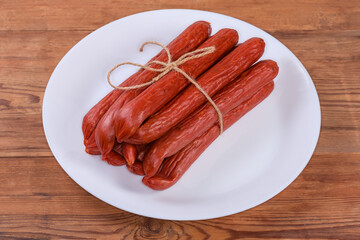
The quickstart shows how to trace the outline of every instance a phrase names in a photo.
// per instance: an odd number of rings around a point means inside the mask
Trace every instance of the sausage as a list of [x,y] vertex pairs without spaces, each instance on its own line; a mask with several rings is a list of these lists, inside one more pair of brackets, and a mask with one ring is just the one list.
[[143,166],[141,161],[137,160],[131,165],[126,164],[128,170],[134,174],[144,176],[142,175],[146,175],[145,174],[143,170]]
[[[190,26],[172,42],[168,46],[169,50],[175,60],[185,53],[194,49],[206,39],[210,33],[211,29],[209,24],[206,22],[200,21],[195,23]],[[104,106],[100,104],[100,106],[95,107],[94,112],[88,116],[93,116],[97,112],[96,108],[100,109],[102,107],[98,115],[94,117],[94,124],[90,124],[89,126],[97,126],[100,119],[106,118],[102,122],[102,128],[105,132],[107,130],[105,129],[106,125],[109,129],[113,128],[112,124],[105,125],[104,128],[104,123],[108,123],[112,121],[114,112],[118,110],[122,105],[133,98],[146,88],[142,88],[137,90],[131,91],[126,91],[119,96],[115,102],[113,101],[110,103],[113,105],[108,105]],[[133,80],[124,82],[126,86],[143,83],[149,81],[159,73],[148,70],[140,72],[137,77],[129,77]],[[91,130],[92,132],[87,139],[86,137],[84,141],[86,147],[96,147],[95,136],[92,127]],[[155,60],[165,61],[167,59],[167,55],[163,51],[159,53],[159,57],[155,57]],[[158,68],[157,64],[151,67]]]
[[[136,145],[131,145],[134,146],[135,146],[137,154],[135,162],[131,165],[127,162],[126,167],[127,165],[128,170],[134,174],[143,176],[145,174],[143,170],[143,166],[142,162],[144,154],[148,148],[148,144],[140,144]],[[123,144],[125,144],[124,142]]]
[[109,164],[115,166],[121,166],[127,163],[123,156],[122,157],[119,153],[112,150],[106,156],[102,156],[102,160],[106,161]]
[[127,163],[127,165],[133,165],[137,157],[137,149],[135,145],[127,143],[123,143],[122,146],[122,152],[125,159]]
[[[211,28],[209,22],[199,21],[194,23],[187,28],[167,46],[174,59],[178,58],[185,53],[194,49],[203,42],[207,39],[211,32]],[[124,91],[115,89],[108,94],[86,114],[83,120],[82,128],[84,136],[85,144],[87,139],[88,139],[95,128],[98,122],[101,118],[107,111],[114,102]],[[149,81],[158,74],[157,72],[149,71],[141,69],[126,80],[119,86],[125,86],[134,85],[138,78],[145,78]],[[151,61],[157,60],[160,61],[166,61],[167,57],[166,53],[163,49],[160,53],[150,60]],[[158,66],[151,66],[156,68]]]
[[[144,170],[147,176],[153,176],[157,171],[164,158],[171,156],[185,146],[194,139],[199,136],[213,125],[218,119],[217,114],[213,108],[208,102],[186,118],[179,124],[162,137],[154,142],[146,154],[143,164]],[[271,81],[277,75],[278,71],[277,65],[274,61],[269,60],[265,61],[261,61],[246,71],[238,78],[223,89],[212,98],[219,108],[223,115],[246,100],[265,85]]]
[[[205,102],[207,98],[193,85],[189,85],[184,92],[179,95],[160,110],[154,115],[144,122],[141,126],[126,142],[138,144],[152,142],[160,137],[192,112],[199,106]],[[209,96],[213,96],[216,92],[240,75],[244,71],[257,61],[262,55],[264,51],[265,45],[264,41],[259,38],[251,38],[238,46],[215,65],[198,78],[197,82],[201,87]]]
[[120,154],[121,156],[123,153],[123,149],[122,151],[123,147],[123,144],[116,142],[114,147],[113,148],[113,149],[115,152]]
[[[118,166],[124,165],[125,164],[124,160],[125,160],[123,155],[122,144],[118,143],[116,143],[112,151],[112,153],[107,156],[103,156],[102,159],[103,160],[107,162],[111,165]],[[86,148],[86,152],[89,154],[96,155],[101,155],[101,154],[97,147],[93,148]],[[121,156],[118,156],[119,155]]]
[[[101,153],[99,149],[98,149],[96,145],[95,147],[88,147],[84,150],[89,154],[94,155],[101,155]],[[120,154],[122,154],[122,145],[118,143],[116,144],[115,145],[113,149],[114,151]]]
[[[161,79],[150,86],[134,99],[123,106],[117,113],[114,119],[116,137],[118,142],[121,142],[134,134],[137,129],[145,119],[152,115],[167,103],[189,84],[189,81],[181,74],[175,71],[172,71]],[[209,54],[202,57],[190,60],[178,67],[186,72],[191,78],[195,79],[203,72],[212,65],[225,54],[234,47],[238,40],[238,32],[232,29],[222,29],[197,48],[199,49],[214,46],[216,50]]]
[[[198,21],[188,27],[167,46],[173,58],[177,59],[185,53],[191,51],[197,47],[207,39],[212,31],[209,23],[204,21]],[[112,105],[124,91],[116,89],[114,89],[95,105],[83,118],[82,129],[84,137],[84,143],[86,147],[88,144],[89,138],[91,138],[90,144],[95,141],[92,135],[99,121]],[[153,78],[158,75],[158,72],[149,71],[141,69],[126,80],[119,86],[128,86],[149,81]],[[167,61],[167,53],[163,50],[149,61],[159,60],[158,61]],[[151,66],[156,68],[159,66]]]
[[[117,113],[123,109],[123,105],[132,100],[144,90],[143,88],[134,90],[127,91],[120,96],[103,117],[99,122],[96,128],[95,133],[95,138],[96,144],[102,154],[105,155],[111,150],[113,145],[115,141],[114,120]],[[135,84],[143,83],[145,79],[137,79],[140,81]],[[117,142],[122,142],[121,140]]]
[[[151,146],[144,159],[143,165],[146,176],[151,176],[155,174],[160,166],[164,158],[171,156],[177,152],[197,137],[210,128],[213,124],[217,122],[218,117],[212,105],[207,103],[195,111],[186,118],[162,137],[155,141]],[[239,76],[236,80],[229,84],[213,97],[213,100],[223,114],[226,115],[229,111],[249,98],[265,85],[274,79],[278,72],[278,66],[274,61],[269,60],[259,62]]]
[[142,161],[143,161],[143,159],[149,147],[149,144],[138,144],[134,146],[138,147],[137,148],[138,155],[137,156],[137,160]]
[[[215,139],[219,136],[220,132],[218,124],[215,124],[208,130],[190,143],[174,155],[164,160],[157,174],[151,177],[144,177],[142,182],[149,187],[155,190],[163,190],[168,188],[175,184],[195,161]],[[230,111],[224,118],[224,131],[228,128],[244,115],[265,99],[272,91],[274,87],[274,83],[270,82],[253,96],[245,102]]]
[[98,150],[97,146],[93,147],[89,147],[85,148],[85,150],[88,154],[95,155],[101,155],[101,153],[99,149]]
[[107,156],[102,156],[102,160],[107,162],[109,164],[115,166],[121,166],[125,164],[126,162],[126,161],[122,153],[123,151],[123,144],[121,143],[116,143],[110,154],[106,155]]

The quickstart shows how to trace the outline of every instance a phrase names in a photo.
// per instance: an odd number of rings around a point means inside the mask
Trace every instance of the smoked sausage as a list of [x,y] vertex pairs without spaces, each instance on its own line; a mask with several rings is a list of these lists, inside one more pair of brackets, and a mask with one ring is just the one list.
[[[218,124],[215,124],[208,130],[194,140],[174,155],[165,159],[156,175],[149,177],[145,176],[142,181],[147,186],[155,190],[163,190],[168,188],[175,184],[195,161],[205,150],[220,134],[220,129]],[[274,83],[270,82],[246,101],[233,109],[224,117],[224,131],[228,128],[244,115],[265,99],[272,91],[274,87]]]
[[137,149],[135,145],[127,143],[122,143],[122,152],[125,159],[127,163],[127,165],[133,165],[137,157]]
[[[187,52],[192,51],[207,39],[212,31],[209,23],[204,21],[198,21],[188,27],[167,46],[174,60],[178,58]],[[82,129],[84,137],[84,142],[85,146],[95,142],[93,133],[99,121],[112,105],[124,91],[116,89],[114,89],[101,100],[92,108],[89,111],[83,118]],[[120,85],[121,86],[128,86],[149,81],[159,74],[156,72],[145,70],[139,70]],[[163,50],[149,61],[159,60],[158,61],[167,61],[167,53]],[[88,143],[90,137],[93,140]],[[155,68],[159,66],[151,66]]]
[[[181,74],[175,71],[171,71],[161,79],[150,86],[134,99],[123,106],[116,114],[114,120],[116,137],[118,142],[121,142],[135,133],[135,132],[145,119],[152,115],[167,103],[189,84],[189,81]],[[238,34],[236,30],[230,29],[222,29],[198,47],[200,49],[213,46],[215,47],[215,51],[202,57],[190,60],[178,67],[188,74],[191,78],[195,79],[224,55],[233,47],[234,47],[238,40]],[[106,148],[101,149],[101,153],[105,153],[111,149],[111,145],[107,146],[105,144]]]
[[[143,166],[146,176],[152,176],[157,172],[164,158],[169,157],[177,152],[193,140],[211,127],[218,119],[218,117],[212,105],[208,103],[196,110],[162,137],[154,142],[144,158]],[[260,89],[274,79],[278,72],[278,67],[275,61],[269,60],[259,62],[239,76],[238,78],[224,88],[213,97],[214,102],[217,105],[224,116],[232,109],[251,97],[253,95]]]
[[143,166],[141,161],[137,160],[131,165],[126,164],[128,170],[134,174],[137,175],[141,175],[141,176],[145,175],[145,174],[143,170]]
[[[137,144],[152,142],[160,137],[192,112],[199,106],[206,101],[205,97],[195,86],[191,84],[180,94],[178,96],[143,123],[139,129],[129,139],[124,141]],[[263,40],[259,38],[251,38],[238,46],[210,69],[200,76],[196,81],[209,96],[213,96],[216,92],[240,75],[244,71],[248,68],[260,58],[264,52],[265,44]]]

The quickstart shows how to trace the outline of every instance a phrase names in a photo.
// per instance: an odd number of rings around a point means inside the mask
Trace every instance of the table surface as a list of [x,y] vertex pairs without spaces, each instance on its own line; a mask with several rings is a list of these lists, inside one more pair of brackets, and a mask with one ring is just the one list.
[[[115,1],[86,1],[40,0],[26,1],[0,0],[0,219],[0,239],[45,239],[53,238],[92,239],[96,238],[107,239],[183,239],[237,239],[241,237],[249,239],[285,238],[290,239],[360,239],[360,39],[360,1],[286,1],[260,1],[208,0],[156,1],[144,0],[140,2],[127,0]],[[315,152],[308,165],[298,178],[285,190],[267,202],[247,211],[222,218],[200,221],[166,221],[139,216],[115,208],[92,196],[75,183],[60,167],[48,147],[42,127],[41,111],[43,96],[49,78],[56,65],[71,47],[94,30],[112,21],[134,13],[163,8],[188,8],[212,11],[232,16],[250,23],[268,32],[285,44],[302,62],[311,75],[319,94],[322,114],[322,124],[320,138]]]

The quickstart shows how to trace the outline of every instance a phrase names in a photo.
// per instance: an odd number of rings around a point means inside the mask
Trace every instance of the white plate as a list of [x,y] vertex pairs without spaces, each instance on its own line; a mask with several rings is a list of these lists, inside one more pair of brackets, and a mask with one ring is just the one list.
[[[320,127],[320,107],[316,90],[310,77],[303,65],[284,45],[267,33],[247,23],[231,17],[215,13],[192,10],[160,10],[136,14],[118,20],[102,27],[84,38],[71,49],[58,64],[51,77],[47,86],[43,103],[43,124],[48,143],[57,161],[73,180],[94,196],[116,207],[133,213],[156,218],[178,220],[193,220],[214,218],[241,212],[262,203],[276,195],[285,188],[299,175],[310,159],[317,143]],[[92,156],[85,153],[81,128],[82,120],[87,111],[112,89],[106,82],[106,73],[117,63],[124,61],[144,63],[160,50],[156,47],[147,47],[143,53],[137,52],[143,41],[154,40],[167,44],[189,25],[198,20],[210,21],[214,33],[224,27],[236,29],[239,33],[241,42],[255,36],[263,38],[266,43],[266,49],[262,59],[273,59],[278,63],[280,70],[276,80],[275,90],[266,100],[245,116],[222,135],[204,152],[177,184],[165,191],[153,191],[141,183],[141,177],[133,175],[124,167],[113,167],[100,160],[100,156]],[[124,79],[136,70],[131,67],[125,67],[113,75],[113,79]]]

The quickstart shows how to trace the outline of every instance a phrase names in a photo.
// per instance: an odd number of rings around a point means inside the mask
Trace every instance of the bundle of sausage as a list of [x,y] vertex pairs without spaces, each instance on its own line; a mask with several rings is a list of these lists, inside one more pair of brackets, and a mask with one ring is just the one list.
[[[213,106],[202,93],[181,74],[175,71],[171,71],[152,85],[134,90],[123,91],[115,89],[106,96],[87,113],[83,120],[84,143],[89,154],[101,154],[103,160],[114,166],[126,165],[131,172],[138,175],[145,175],[142,182],[149,187],[156,190],[163,190],[175,184],[192,164],[201,154],[220,134],[220,128],[218,115]],[[232,29],[222,29],[209,38],[211,28],[208,22],[199,21],[191,25],[167,46],[174,61],[189,51],[214,46],[216,51],[198,58],[191,59],[178,67],[196,81],[199,85],[211,98],[221,112],[223,120],[224,131],[273,92],[274,80],[278,72],[278,65],[273,60],[266,60],[256,63],[264,52],[265,44],[261,38],[252,38],[236,46],[238,39],[238,33]],[[120,86],[131,86],[150,81],[160,73],[143,69],[139,71],[123,82]],[[164,61],[168,60],[164,50],[151,60]],[[160,68],[155,64],[150,65],[154,68]]]

